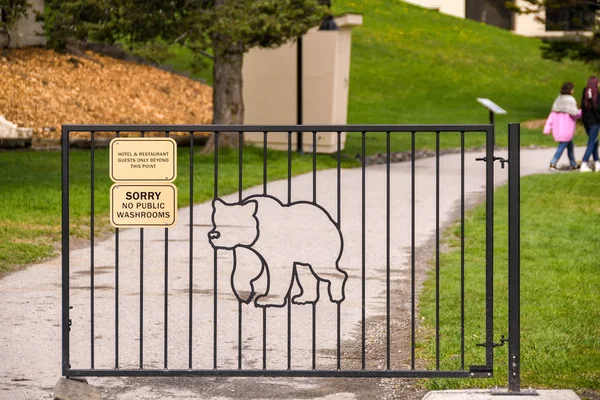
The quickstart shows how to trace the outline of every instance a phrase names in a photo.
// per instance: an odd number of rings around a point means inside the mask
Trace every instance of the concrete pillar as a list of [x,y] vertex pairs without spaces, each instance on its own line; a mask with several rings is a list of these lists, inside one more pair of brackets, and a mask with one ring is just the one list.
[[14,28],[10,31],[11,39],[10,47],[42,46],[45,45],[45,39],[42,35],[42,25],[40,22],[36,22],[36,12],[43,12],[44,6],[44,0],[28,0],[32,5],[28,12],[27,17],[19,21]]
[[[317,27],[309,31],[303,38],[303,89],[303,121],[304,125],[319,124],[346,124],[350,73],[351,33],[352,27],[362,25],[362,15],[347,14],[334,19],[340,30],[334,31],[319,31]],[[245,108],[245,124],[258,125],[284,124],[289,125],[296,124],[296,74],[297,66],[296,43],[292,42],[276,49],[253,49],[246,54],[244,59],[243,76],[244,82],[243,93]],[[337,135],[317,134],[317,152],[332,153],[337,150]],[[269,133],[268,147],[287,151],[287,132]],[[245,143],[263,146],[263,133],[245,133]],[[303,138],[304,150],[308,152],[313,148],[312,134],[305,134]],[[296,134],[293,134],[293,149],[296,149]],[[342,147],[345,140],[345,134],[342,134]]]

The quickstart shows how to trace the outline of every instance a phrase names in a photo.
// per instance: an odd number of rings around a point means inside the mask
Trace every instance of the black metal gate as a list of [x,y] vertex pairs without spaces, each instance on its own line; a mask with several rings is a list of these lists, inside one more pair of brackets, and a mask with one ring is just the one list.
[[[480,161],[494,160],[509,164],[510,206],[510,275],[509,378],[511,390],[519,391],[519,125],[509,126],[509,160],[494,156],[494,127],[490,125],[203,126],[159,125],[64,125],[62,132],[62,258],[62,339],[62,375],[67,376],[191,376],[400,377],[492,377],[494,361],[493,315],[494,237],[494,161],[480,165],[485,173],[486,228],[485,265],[476,266],[485,270],[485,308],[481,366],[465,362],[465,315],[464,242],[466,163],[465,135],[485,135],[485,148]],[[108,193],[97,193],[99,171],[107,172],[106,153],[99,154],[96,144],[100,133],[116,137],[126,133],[142,136],[151,133],[167,136],[174,132],[185,132],[189,141],[189,215],[180,218],[181,230],[157,229],[115,229],[113,239],[96,241],[95,204]],[[459,165],[461,245],[460,367],[452,369],[440,369],[440,226],[441,138],[451,133],[460,137]],[[415,358],[417,334],[416,297],[418,283],[416,278],[417,226],[415,214],[419,190],[416,143],[419,135],[427,133],[436,138],[432,161],[435,172],[435,208],[428,211],[435,214],[436,369],[422,369]],[[410,292],[393,301],[396,269],[389,250],[394,247],[396,212],[391,190],[400,183],[391,181],[391,136],[404,135],[410,144],[408,154],[411,179],[401,183],[410,193],[410,208],[403,211],[407,221],[402,227],[410,244]],[[199,172],[194,162],[194,133],[214,132],[217,150],[220,136],[226,133],[262,135],[262,185],[246,193],[243,188],[246,154],[240,149],[236,166],[223,166],[216,150],[213,164]],[[87,249],[71,249],[70,158],[70,137],[77,132],[91,139],[89,184],[90,244]],[[333,155],[336,167],[329,182],[318,182],[316,145],[312,145],[312,175],[305,176],[302,184],[311,185],[312,198],[293,200],[294,133],[302,131],[317,144],[319,137],[335,137],[338,149]],[[387,143],[381,174],[385,197],[381,202],[381,268],[373,268],[372,231],[366,210],[370,195],[366,154],[370,135],[384,135]],[[343,197],[341,141],[347,132],[357,132],[361,137],[360,200]],[[409,359],[395,360],[390,327],[399,306],[395,300],[407,302],[410,321]],[[270,183],[268,137],[277,134],[287,138],[287,180]],[[371,346],[366,318],[376,306],[385,321],[380,363],[370,364],[367,348]],[[213,202],[209,205],[194,204],[194,176],[213,180]],[[368,304],[373,300],[365,293],[379,291],[370,282],[379,274],[384,296],[379,305]],[[237,182],[238,192],[230,199],[219,192],[219,182],[223,180]],[[354,204],[356,215],[343,221],[344,209]],[[356,253],[356,260],[343,262],[345,252]],[[288,242],[273,246],[277,237]],[[349,344],[354,336],[358,339],[354,348]],[[327,245],[316,243],[318,235]]]

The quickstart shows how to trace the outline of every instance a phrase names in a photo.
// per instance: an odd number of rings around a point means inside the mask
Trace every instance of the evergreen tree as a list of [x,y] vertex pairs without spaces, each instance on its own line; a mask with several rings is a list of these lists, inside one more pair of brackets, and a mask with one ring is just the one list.
[[[544,24],[548,27],[560,30],[578,31],[580,34],[564,38],[545,39],[542,46],[542,54],[544,58],[560,61],[566,58],[582,61],[591,64],[596,68],[600,67],[600,26],[598,16],[598,10],[600,10],[600,0],[523,0],[519,2],[511,0],[506,2],[507,6],[514,11],[523,14],[534,14],[537,21]],[[551,15],[561,16],[558,21],[552,20]],[[591,35],[583,35],[584,31],[591,31]]]

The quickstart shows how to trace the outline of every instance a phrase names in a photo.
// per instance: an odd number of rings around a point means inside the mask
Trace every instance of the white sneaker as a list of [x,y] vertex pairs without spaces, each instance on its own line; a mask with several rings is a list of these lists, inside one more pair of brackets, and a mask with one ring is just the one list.
[[596,161],[595,164],[595,172],[600,172],[600,161]]
[[580,172],[592,172],[592,169],[590,167],[588,162],[582,162],[580,170]]

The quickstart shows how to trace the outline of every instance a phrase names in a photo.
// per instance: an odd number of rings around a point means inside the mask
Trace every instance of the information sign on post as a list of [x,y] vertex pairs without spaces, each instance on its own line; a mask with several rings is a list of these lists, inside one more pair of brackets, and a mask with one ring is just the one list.
[[115,183],[110,190],[110,206],[111,223],[114,227],[121,228],[144,227],[160,227],[167,228],[175,225],[177,218],[177,189],[173,184],[167,183],[148,184],[126,183]]
[[481,104],[487,109],[489,110],[490,120],[490,124],[494,125],[495,121],[495,114],[507,114],[507,112],[499,106],[489,99],[485,98],[477,98],[477,101]]
[[162,181],[171,182],[175,180],[177,171],[177,143],[171,138],[116,138],[111,141],[109,150],[110,156],[110,177],[115,182],[153,182]]

